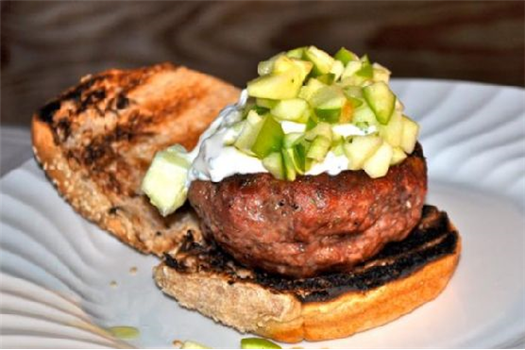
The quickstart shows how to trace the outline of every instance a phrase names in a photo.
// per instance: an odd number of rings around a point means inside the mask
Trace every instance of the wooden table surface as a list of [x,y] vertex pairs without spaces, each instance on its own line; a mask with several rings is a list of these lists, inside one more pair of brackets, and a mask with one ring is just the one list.
[[410,77],[467,80],[509,85],[524,86],[525,4],[521,1],[432,2],[424,1],[363,1],[359,2],[299,1],[158,2],[68,1],[57,2],[1,1],[1,120],[4,125],[28,125],[32,112],[62,90],[75,83],[85,74],[115,67],[124,68],[141,66],[166,61],[182,64],[220,77],[242,87],[256,72],[257,62],[278,52],[292,47],[314,44],[332,53],[343,45],[361,54],[368,53],[373,59],[391,68],[394,77]]

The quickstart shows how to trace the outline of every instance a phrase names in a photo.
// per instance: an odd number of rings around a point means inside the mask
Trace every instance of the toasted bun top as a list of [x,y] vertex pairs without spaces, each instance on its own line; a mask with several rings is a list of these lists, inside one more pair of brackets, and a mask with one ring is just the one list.
[[238,89],[213,77],[182,67],[177,67],[170,64],[161,64],[149,67],[131,70],[112,70],[84,77],[78,85],[68,90],[44,106],[33,116],[33,142],[35,155],[60,192],[81,214],[141,251],[161,254],[178,244],[180,233],[191,227],[196,227],[197,223],[191,211],[185,210],[168,218],[162,218],[140,191],[140,184],[154,154],[159,150],[178,142],[190,150],[196,145],[199,137],[223,107],[236,101],[239,93]]

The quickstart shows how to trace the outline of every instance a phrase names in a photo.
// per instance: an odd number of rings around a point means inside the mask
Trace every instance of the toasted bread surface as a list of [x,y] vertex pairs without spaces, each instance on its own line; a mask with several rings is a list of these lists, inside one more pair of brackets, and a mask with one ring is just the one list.
[[185,307],[197,310],[208,317],[244,332],[251,332],[283,342],[313,341],[340,338],[387,323],[433,299],[443,290],[455,270],[461,249],[460,237],[446,214],[431,206],[426,206],[423,211],[423,217],[419,225],[405,241],[390,243],[374,258],[359,266],[351,272],[330,274],[306,279],[289,279],[243,268],[215,245],[194,237],[192,232],[187,233],[184,243],[176,250],[167,255],[165,261],[155,269],[155,280],[164,292],[174,297]]
[[238,89],[213,77],[182,67],[177,67],[170,64],[161,64],[145,68],[130,70],[112,70],[83,78],[79,84],[50,102],[33,116],[32,127],[33,149],[36,158],[63,197],[82,215],[142,252],[160,255],[169,250],[175,248],[180,241],[180,236],[190,229],[198,231],[198,222],[192,209],[187,207],[164,219],[140,191],[141,181],[155,153],[159,150],[178,142],[190,150],[196,145],[199,137],[223,107],[236,101],[239,93]]

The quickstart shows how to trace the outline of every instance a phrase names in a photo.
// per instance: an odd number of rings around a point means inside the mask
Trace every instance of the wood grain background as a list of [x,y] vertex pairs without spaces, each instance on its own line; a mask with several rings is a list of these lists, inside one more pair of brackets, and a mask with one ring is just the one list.
[[375,60],[391,68],[395,77],[413,77],[469,80],[510,85],[524,86],[525,4],[521,1],[446,2],[438,1],[360,1],[356,2],[328,1],[286,1],[170,2],[136,1],[132,2],[92,1],[25,2],[1,1],[1,119],[3,124],[28,125],[32,111],[86,74],[114,67],[135,67],[166,61],[182,64],[220,77],[240,86],[255,75],[257,61],[283,50],[301,45],[314,44],[331,52],[343,45],[361,54],[367,53]]

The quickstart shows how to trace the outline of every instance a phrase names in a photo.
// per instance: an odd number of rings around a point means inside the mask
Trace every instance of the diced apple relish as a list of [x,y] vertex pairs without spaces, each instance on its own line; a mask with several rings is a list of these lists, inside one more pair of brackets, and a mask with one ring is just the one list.
[[238,103],[224,109],[219,116],[202,136],[197,147],[190,154],[179,144],[158,153],[151,165],[142,183],[142,189],[163,215],[169,215],[185,202],[188,189],[192,180],[218,181],[235,174],[249,174],[267,171],[279,179],[291,181],[302,175],[317,175],[325,172],[333,176],[345,170],[363,170],[372,178],[383,177],[390,167],[400,163],[414,150],[419,130],[418,124],[403,114],[403,104],[398,101],[388,84],[391,71],[376,63],[371,63],[367,55],[361,57],[343,47],[333,56],[310,45],[281,53],[258,65],[259,77],[249,82]]
[[[277,178],[293,181],[297,174],[306,174],[315,165],[323,162],[329,152],[346,155],[349,162],[348,170],[363,170],[372,178],[384,176],[390,167],[401,162],[413,151],[419,131],[418,124],[403,115],[403,107],[389,87],[390,70],[376,63],[372,64],[367,55],[361,57],[342,47],[333,57],[315,46],[294,49],[274,56],[268,60],[259,63],[258,72],[260,76],[247,84],[247,90],[250,97],[245,109],[246,120],[243,131],[234,145],[247,154],[260,158],[264,167]],[[355,127],[364,130],[375,130],[366,136],[343,136],[333,132],[341,125]],[[278,124],[291,122],[305,124],[303,133],[294,133],[291,139]]]

